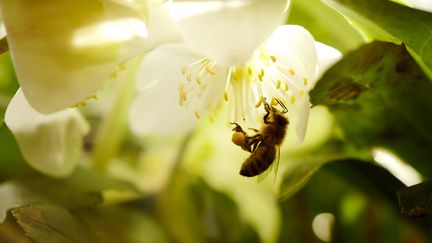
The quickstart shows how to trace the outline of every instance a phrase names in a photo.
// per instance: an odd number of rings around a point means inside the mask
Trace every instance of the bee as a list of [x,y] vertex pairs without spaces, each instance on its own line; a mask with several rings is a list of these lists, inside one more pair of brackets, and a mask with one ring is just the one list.
[[266,171],[273,163],[277,157],[275,172],[276,174],[279,161],[279,147],[282,143],[284,139],[289,121],[285,114],[288,110],[284,104],[280,101],[276,100],[283,109],[282,112],[271,106],[266,102],[264,102],[264,108],[266,112],[263,118],[264,125],[260,130],[252,129],[257,134],[251,135],[247,134],[239,124],[235,123],[230,123],[236,126],[232,129],[234,132],[232,136],[232,142],[251,154],[243,163],[240,171],[240,175],[248,177],[251,177],[259,175]]

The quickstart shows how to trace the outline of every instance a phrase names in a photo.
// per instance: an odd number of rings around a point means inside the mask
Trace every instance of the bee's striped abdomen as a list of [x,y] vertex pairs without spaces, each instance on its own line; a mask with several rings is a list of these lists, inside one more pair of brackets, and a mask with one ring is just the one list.
[[245,161],[242,165],[240,172],[240,176],[241,175],[248,177],[252,177],[260,174],[267,170],[274,160],[276,155],[276,148],[274,145],[270,145],[265,143],[261,143],[257,148]]

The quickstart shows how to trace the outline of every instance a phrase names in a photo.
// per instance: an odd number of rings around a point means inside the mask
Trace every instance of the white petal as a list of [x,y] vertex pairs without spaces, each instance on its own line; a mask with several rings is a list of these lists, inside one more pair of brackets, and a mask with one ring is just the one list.
[[197,60],[199,57],[190,52],[186,45],[178,44],[169,44],[157,48],[149,53],[143,58],[137,79],[139,95],[134,101],[129,114],[130,125],[133,132],[138,135],[153,134],[170,134],[183,133],[191,129],[196,123],[193,113],[189,110],[179,105],[179,96],[177,87],[180,81],[185,79],[181,74],[182,67]]
[[146,89],[149,84],[153,83],[153,81],[167,80],[166,85],[169,86],[173,86],[174,90],[177,90],[177,84],[181,81],[185,80],[181,73],[182,67],[183,67],[196,61],[202,57],[195,54],[184,44],[166,44],[154,49],[144,56],[142,60],[137,78],[137,82],[138,90],[142,91]]
[[297,139],[297,143],[302,143],[305,137],[308,124],[309,115],[310,111],[310,102],[308,96],[305,97],[299,100],[295,107],[296,119],[294,122],[294,126],[296,131]]
[[409,0],[408,3],[412,5],[412,7],[422,10],[430,12],[432,12],[432,1],[430,0]]
[[195,124],[196,126],[196,120],[193,115],[188,112],[184,108],[179,106],[178,101],[178,94],[175,92],[170,92],[163,88],[164,85],[159,83],[153,86],[135,98],[130,109],[129,117],[129,121],[131,129],[134,134],[139,136],[148,135],[165,135],[184,134],[192,129]]
[[94,94],[102,85],[116,66],[144,47],[147,30],[142,14],[136,10],[119,2],[96,0],[92,1],[84,0],[48,0],[44,1],[22,0],[0,0],[1,13],[8,33],[8,41],[18,79],[26,97],[33,107],[40,112],[45,113],[54,112],[73,105]]
[[148,26],[148,38],[145,40],[146,44],[145,48],[148,49],[159,45],[164,43],[179,42],[181,39],[180,34],[177,27],[173,21],[169,13],[168,7],[169,3],[163,3],[165,4],[158,5],[148,9],[148,18],[147,22]]
[[303,65],[308,78],[314,78],[316,70],[317,58],[313,36],[304,28],[300,26],[294,25],[284,25],[277,28],[266,42],[265,47],[268,51],[274,55],[279,56],[287,56],[288,59],[291,53],[296,53],[300,61]]
[[208,1],[174,0],[170,8],[171,15],[177,20],[182,35],[184,39],[195,51],[211,58],[221,64],[228,66],[243,63],[250,58],[254,50],[268,38],[276,27],[284,21],[287,2],[286,0],[229,0],[225,1],[217,0]]
[[318,70],[317,74],[316,79],[319,79],[324,72],[334,64],[342,58],[342,53],[336,49],[332,47],[319,42],[315,42],[315,47],[317,52],[318,60]]
[[41,172],[54,177],[63,177],[69,175],[75,169],[77,160],[81,153],[83,138],[89,131],[89,126],[87,122],[76,109],[68,109],[48,115],[40,114],[31,107],[24,96],[21,90],[18,90],[9,105],[5,114],[5,122],[14,135],[17,141],[23,156],[32,167]]

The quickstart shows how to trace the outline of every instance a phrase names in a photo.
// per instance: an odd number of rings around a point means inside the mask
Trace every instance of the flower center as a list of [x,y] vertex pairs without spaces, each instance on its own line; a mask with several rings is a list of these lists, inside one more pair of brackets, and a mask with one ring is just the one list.
[[183,106],[194,106],[195,110],[195,116],[199,119],[205,109],[211,111],[218,107],[222,100],[228,101],[232,98],[234,105],[234,120],[245,119],[251,111],[251,107],[259,108],[265,99],[270,101],[272,105],[277,105],[276,99],[286,104],[294,105],[299,97],[303,97],[308,89],[309,82],[302,69],[297,64],[286,58],[268,54],[265,50],[257,50],[248,62],[242,65],[226,67],[220,65],[206,57],[200,59],[186,66],[182,67],[181,72],[186,79],[179,84],[179,103]]

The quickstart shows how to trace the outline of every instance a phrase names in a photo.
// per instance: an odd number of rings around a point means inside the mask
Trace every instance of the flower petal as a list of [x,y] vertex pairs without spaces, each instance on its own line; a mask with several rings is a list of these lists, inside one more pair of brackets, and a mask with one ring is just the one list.
[[111,1],[97,0],[93,1],[81,0],[48,0],[44,1],[22,0],[0,0],[1,13],[8,33],[8,41],[19,82],[27,99],[36,110],[43,113],[48,113],[60,110],[78,103],[88,97],[93,95],[102,85],[116,66],[139,50],[144,48],[147,31],[142,14],[131,6]]
[[310,104],[309,97],[307,96],[299,100],[295,108],[296,118],[294,125],[297,137],[297,143],[299,144],[303,142],[305,137],[308,124],[310,109]]
[[24,96],[21,90],[18,90],[7,108],[5,116],[5,122],[14,135],[24,157],[33,168],[41,172],[54,177],[63,177],[69,175],[74,169],[81,153],[83,138],[89,131],[89,126],[87,122],[76,109],[69,109],[47,115],[40,114],[31,107]]
[[432,1],[428,0],[409,0],[405,2],[407,2],[413,6],[411,7],[415,7],[414,8],[430,12],[432,12]]
[[254,50],[268,38],[276,27],[284,21],[287,0],[272,0],[268,1],[256,0],[233,0],[221,1],[217,0],[209,1],[174,0],[170,7],[170,11],[172,15],[178,23],[182,35],[184,39],[195,51],[211,58],[220,64],[228,66],[243,63],[252,56]]
[[179,105],[179,96],[177,87],[180,81],[185,79],[181,74],[182,67],[199,59],[199,57],[192,53],[186,45],[182,44],[168,44],[159,47],[149,53],[143,58],[137,78],[137,83],[139,95],[134,101],[129,114],[129,118],[131,129],[135,134],[140,135],[155,133],[164,134],[183,133],[190,129],[197,123],[192,112]]
[[277,28],[266,42],[265,47],[270,53],[274,53],[274,55],[290,57],[291,53],[295,53],[304,67],[306,73],[305,75],[310,79],[315,77],[317,58],[314,42],[313,36],[304,28],[300,26],[296,25],[284,25]]
[[316,78],[316,80],[319,79],[324,72],[334,64],[342,58],[342,53],[336,49],[332,47],[319,42],[315,42],[315,48],[317,53],[318,59],[318,70]]

